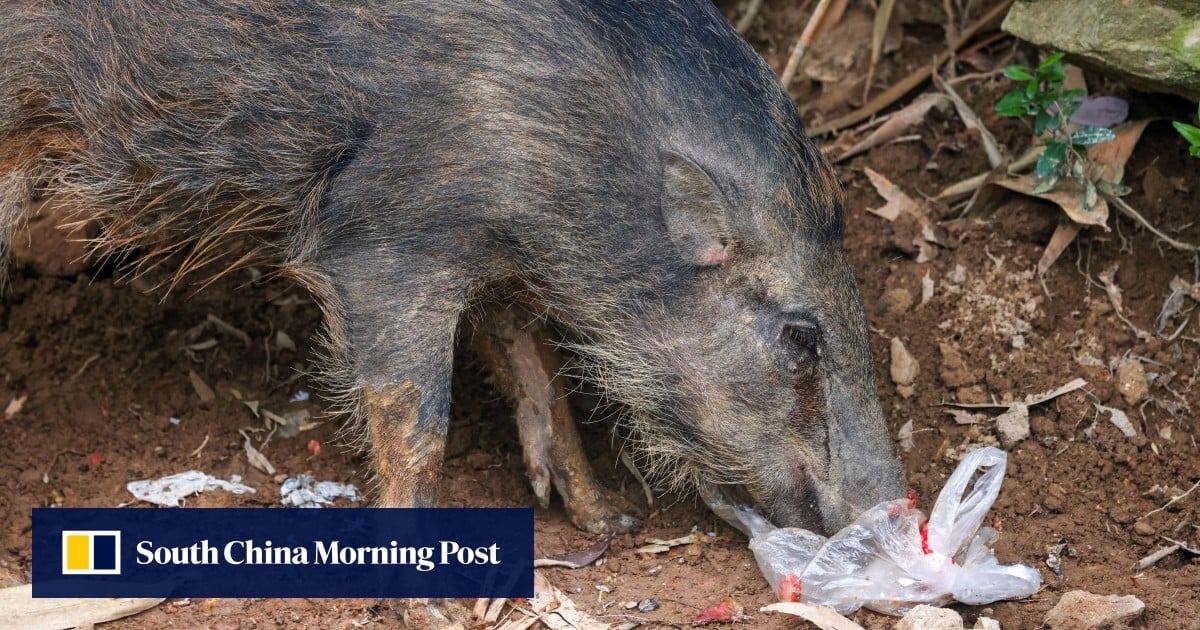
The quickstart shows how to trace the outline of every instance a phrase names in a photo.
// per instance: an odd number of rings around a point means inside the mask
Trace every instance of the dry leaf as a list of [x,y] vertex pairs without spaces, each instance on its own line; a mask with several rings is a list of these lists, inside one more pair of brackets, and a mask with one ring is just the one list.
[[581,568],[590,564],[602,556],[608,549],[612,539],[610,534],[589,547],[571,551],[566,553],[535,560],[534,567],[559,566],[574,569]]
[[269,475],[274,475],[276,470],[266,457],[251,444],[250,437],[243,431],[239,431],[244,439],[244,450],[250,464],[255,468]]
[[1038,263],[1037,270],[1039,275],[1044,275],[1076,237],[1082,229],[1082,225],[1071,221],[1057,226]]
[[195,371],[189,370],[189,379],[195,391],[200,399],[202,405],[206,405],[214,401],[216,397],[215,393],[212,389]]
[[1106,231],[1110,231],[1106,224],[1109,213],[1109,207],[1104,197],[1100,197],[1090,210],[1084,210],[1083,205],[1084,192],[1078,183],[1072,179],[1062,180],[1051,190],[1039,193],[1033,192],[1039,182],[1033,175],[1023,175],[1017,177],[995,179],[991,184],[1019,193],[1053,202],[1061,208],[1072,221],[1084,225],[1092,225],[1101,227]]
[[950,101],[945,95],[937,93],[927,93],[920,96],[907,106],[893,114],[887,120],[864,139],[835,159],[835,162],[839,162],[884,144],[898,137],[914,125],[924,122],[930,110],[935,108],[944,112],[950,105]]
[[1092,145],[1088,149],[1088,154],[1091,159],[1105,167],[1100,178],[1115,184],[1123,181],[1124,167],[1150,120],[1143,120],[1125,123],[1113,128],[1116,138],[1109,142]]
[[909,213],[920,216],[920,208],[917,203],[897,186],[881,174],[867,167],[864,171],[877,191],[887,202],[885,206],[867,210],[889,221],[894,221],[903,213]]
[[845,617],[829,606],[815,605],[799,602],[781,602],[762,607],[759,612],[774,612],[788,614],[800,617],[812,623],[822,630],[863,630],[862,626]]

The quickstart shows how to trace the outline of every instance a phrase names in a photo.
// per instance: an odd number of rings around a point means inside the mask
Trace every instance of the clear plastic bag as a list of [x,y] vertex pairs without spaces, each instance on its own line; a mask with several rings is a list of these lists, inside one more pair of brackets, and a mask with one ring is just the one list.
[[967,454],[945,485],[928,519],[915,506],[915,497],[880,503],[829,539],[804,529],[775,527],[754,510],[730,505],[709,492],[703,494],[715,512],[751,536],[750,546],[765,577],[784,601],[799,601],[830,606],[845,615],[862,607],[898,616],[919,604],[942,605],[954,601],[975,605],[1030,596],[1038,591],[1042,580],[1035,569],[1022,565],[999,565],[991,548],[999,535],[992,528],[980,527],[984,517],[998,495],[1006,466],[1006,453],[987,446]]

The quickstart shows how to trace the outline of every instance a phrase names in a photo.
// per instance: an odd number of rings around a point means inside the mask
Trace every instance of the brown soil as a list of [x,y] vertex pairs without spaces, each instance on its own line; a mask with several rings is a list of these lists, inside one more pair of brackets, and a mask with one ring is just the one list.
[[[880,395],[894,432],[911,419],[915,446],[902,454],[908,479],[927,509],[956,463],[951,455],[966,444],[995,443],[992,425],[957,426],[939,402],[1019,399],[1085,377],[1088,387],[1032,409],[1032,437],[1009,448],[1009,476],[991,514],[1003,532],[996,550],[1001,560],[1037,566],[1046,585],[1032,600],[958,609],[969,621],[986,612],[1008,628],[1036,628],[1064,591],[1136,595],[1146,603],[1145,627],[1193,628],[1199,615],[1200,563],[1176,553],[1146,571],[1134,568],[1138,559],[1166,544],[1162,537],[1197,542],[1200,492],[1143,518],[1200,478],[1192,410],[1200,406],[1197,378],[1200,325],[1191,320],[1176,339],[1141,339],[1118,317],[1096,277],[1114,263],[1128,321],[1151,332],[1173,276],[1195,281],[1194,257],[1170,248],[1124,216],[1109,219],[1112,231],[1086,230],[1042,281],[1033,269],[1058,220],[1054,207],[1013,197],[981,224],[950,224],[951,246],[923,264],[893,246],[896,227],[866,211],[883,204],[862,171],[869,166],[919,198],[987,168],[978,144],[954,115],[934,114],[915,131],[920,139],[878,148],[839,166],[849,194],[847,241],[871,319]],[[196,295],[152,293],[114,279],[110,268],[72,264],[73,249],[46,243],[18,260],[0,310],[0,407],[28,395],[21,413],[0,422],[0,569],[21,580],[30,569],[30,509],[41,506],[114,506],[131,500],[124,484],[196,468],[223,478],[239,473],[259,493],[242,498],[216,492],[192,499],[190,506],[277,505],[281,476],[302,473],[369,486],[365,461],[342,446],[335,421],[261,447],[280,474],[273,478],[248,466],[239,429],[263,427],[244,400],[277,413],[303,408],[319,418],[326,401],[288,402],[298,390],[307,390],[318,311],[302,290],[283,281],[256,282],[249,272],[224,280]],[[740,535],[719,523],[691,497],[659,496],[652,508],[617,459],[608,427],[594,422],[583,427],[601,481],[650,515],[641,533],[616,538],[603,566],[546,572],[583,609],[608,621],[684,626],[703,608],[731,596],[754,617],[753,627],[800,627],[801,622],[756,612],[773,599]],[[460,362],[442,498],[445,505],[533,506],[510,413],[469,355]],[[359,600],[175,600],[110,626],[117,628],[395,625],[403,614],[402,603]],[[1200,244],[1194,201],[1200,186],[1200,160],[1187,158],[1183,143],[1166,124],[1152,124],[1127,168],[1128,202],[1177,239]],[[877,74],[876,86],[887,86],[928,59],[945,41],[940,2],[925,0],[910,5]],[[767,1],[748,37],[778,70],[809,12],[783,0]],[[1003,78],[964,82],[959,90],[1013,154],[1030,143],[1022,126],[992,116],[990,106],[1007,88]],[[802,78],[792,88],[811,122],[852,110],[862,91]],[[559,504],[536,514],[538,552],[546,555],[586,547],[595,539],[571,527]],[[921,365],[914,396],[902,398],[889,378],[889,342],[898,336]],[[1167,98],[1141,96],[1089,76],[1093,89],[1130,97],[1135,116],[1186,117],[1188,108]],[[1152,381],[1145,399],[1129,403],[1117,385],[1116,367],[1127,359],[1141,359]],[[646,537],[680,537],[697,527],[699,546],[651,557],[634,552]],[[862,50],[827,44],[810,62],[828,73]],[[1138,434],[1128,439],[1094,407],[1096,403],[1126,411]],[[216,391],[216,400],[203,405],[188,375],[191,370]],[[1066,542],[1060,578],[1045,565],[1049,548]],[[892,619],[864,611],[852,616],[868,628],[891,628]],[[1002,63],[1014,44],[1003,39],[980,56]],[[249,340],[203,322],[211,314],[245,332]],[[662,607],[642,614],[624,605],[649,597]],[[871,15],[854,1],[843,25]],[[933,279],[933,297],[921,304],[922,277]],[[956,211],[942,207],[936,219],[953,219]],[[295,350],[277,340],[281,331],[295,341]],[[853,75],[860,75],[862,61],[849,60]]]

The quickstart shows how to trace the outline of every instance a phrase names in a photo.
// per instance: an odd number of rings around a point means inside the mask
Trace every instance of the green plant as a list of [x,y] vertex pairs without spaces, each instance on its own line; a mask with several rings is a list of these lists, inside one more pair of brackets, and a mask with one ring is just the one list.
[[996,103],[995,110],[1001,116],[1018,118],[1033,117],[1033,133],[1042,138],[1043,151],[1036,164],[1034,173],[1038,181],[1034,193],[1042,193],[1052,190],[1067,178],[1075,180],[1083,192],[1083,208],[1088,211],[1097,203],[1101,186],[1108,193],[1119,194],[1117,185],[1099,180],[1100,171],[1087,156],[1087,146],[1115,140],[1115,132],[1105,127],[1087,126],[1071,131],[1068,125],[1069,118],[1079,109],[1085,91],[1064,89],[1065,74],[1062,63],[1063,53],[1057,53],[1048,57],[1035,68],[1019,65],[1010,65],[1005,68],[1004,75],[1011,80],[1024,82],[1025,85],[1009,92]]
[[[1183,122],[1176,121],[1172,123],[1176,129],[1189,143],[1189,154],[1195,157],[1200,157],[1200,128]],[[1200,107],[1196,115],[1200,118]]]

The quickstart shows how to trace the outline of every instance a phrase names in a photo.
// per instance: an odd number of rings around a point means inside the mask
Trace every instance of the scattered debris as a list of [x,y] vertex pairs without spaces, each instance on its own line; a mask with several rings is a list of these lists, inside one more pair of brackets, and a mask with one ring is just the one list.
[[729,623],[749,620],[750,618],[744,614],[744,607],[732,599],[728,598],[719,603],[706,607],[692,619],[692,625],[704,625],[716,623]]
[[1065,394],[1081,388],[1088,383],[1083,379],[1078,378],[1057,389],[1039,394],[1027,396],[1024,401],[1005,403],[958,403],[948,402],[941,405],[961,408],[957,411],[953,410],[948,411],[958,424],[974,424],[981,420],[980,416],[961,411],[962,409],[977,408],[1003,408],[1007,410],[995,418],[997,434],[1001,444],[1006,449],[1027,438],[1032,435],[1029,420],[1029,408],[1049,401]]
[[901,250],[915,256],[916,263],[927,262],[937,257],[938,249],[933,245],[948,246],[942,229],[934,224],[925,205],[919,203],[885,177],[866,166],[864,171],[880,196],[888,202],[884,206],[868,211],[894,224],[895,233],[891,241]]
[[172,416],[168,418],[168,423],[174,426],[179,426],[182,422],[181,418]]
[[1115,278],[1120,263],[1114,262],[1097,276],[1103,286],[1117,317],[1132,330],[1139,340],[1144,342],[1150,340],[1152,336],[1149,332],[1140,329],[1128,319],[1123,310],[1122,290],[1115,284]]
[[1173,543],[1154,552],[1140,559],[1136,566],[1137,570],[1144,570],[1153,566],[1163,559],[1182,549],[1182,545],[1178,543]]
[[668,551],[673,547],[683,545],[689,545],[696,542],[696,537],[693,533],[689,535],[668,540],[653,538],[646,539],[646,545],[637,549],[637,553],[654,554],[662,553]]
[[5,420],[10,420],[18,414],[19,414],[28,398],[28,393],[19,397],[13,399],[9,402],[4,411],[4,416]]
[[297,347],[295,343],[289,335],[282,330],[277,330],[275,336],[274,342],[277,349],[282,350],[295,351]]
[[560,590],[552,585],[540,571],[534,571],[534,583],[535,597],[527,601],[528,609],[514,605],[514,610],[525,617],[518,619],[510,619],[496,627],[496,630],[525,630],[540,622],[552,630],[608,630],[611,626],[578,609],[575,603]]
[[984,616],[978,617],[972,630],[1001,630],[1001,625],[997,620]]
[[290,398],[289,402],[295,403],[298,402],[304,402],[309,400],[310,396],[309,392],[305,390],[299,390]]
[[1117,427],[1126,437],[1132,438],[1137,436],[1137,432],[1124,411],[1114,408],[1105,406],[1098,403],[1094,403],[1097,412],[1107,412],[1113,425]]
[[194,370],[189,370],[189,379],[192,386],[201,402],[201,406],[206,406],[212,403],[217,398],[214,391]]
[[263,454],[252,445],[249,435],[243,430],[238,430],[244,439],[243,447],[249,463],[255,468],[269,475],[275,474],[276,470]]
[[222,320],[211,313],[207,315],[206,324],[211,324],[224,333],[234,336],[241,340],[243,344],[246,348],[251,347],[251,337],[244,331]]
[[239,475],[232,475],[228,482],[199,471],[192,470],[152,480],[144,480],[129,482],[126,486],[127,490],[139,500],[166,507],[179,507],[182,499],[199,493],[221,489],[237,494],[254,493],[254,489],[241,483],[242,479]]
[[1020,404],[1012,406],[1006,411],[995,418],[997,436],[1002,446],[1006,449],[1010,449],[1021,441],[1031,436],[1029,409],[1027,405]]
[[317,482],[314,477],[304,474],[286,479],[281,485],[280,491],[282,504],[286,506],[306,508],[317,508],[332,504],[337,498],[344,498],[354,502],[358,502],[364,499],[355,486],[350,484],[328,481]]
[[1107,628],[1125,628],[1132,621],[1141,616],[1145,609],[1144,603],[1134,596],[1098,595],[1079,590],[1067,592],[1047,615],[1044,623],[1052,630],[1064,629],[1079,630]]
[[915,445],[913,438],[914,433],[913,424],[913,420],[909,419],[905,424],[901,426],[897,433],[897,441],[900,448],[903,452],[907,453],[911,452]]
[[154,607],[166,598],[33,598],[31,584],[0,589],[0,617],[7,627],[33,629],[90,627],[94,625],[127,617]]
[[927,93],[919,96],[902,109],[889,116],[886,121],[865,138],[837,157],[832,161],[840,162],[860,154],[895,139],[913,126],[926,122],[929,111],[933,109],[944,111],[948,109],[951,103],[945,95],[934,93]]
[[957,612],[951,609],[931,606],[922,604],[912,609],[895,625],[894,630],[961,630],[963,626],[963,620]]
[[547,567],[565,567],[571,569],[577,569],[588,565],[600,558],[608,550],[613,536],[609,535],[601,539],[591,546],[557,555],[534,560],[534,568]]
[[646,598],[637,603],[637,610],[642,613],[649,613],[658,609],[660,605],[656,599],[652,598]]
[[806,620],[823,630],[863,630],[862,626],[843,616],[829,606],[808,604],[800,602],[779,602],[761,608],[759,612],[773,612],[794,615]]
[[915,392],[913,384],[920,371],[919,363],[909,352],[902,341],[896,337],[892,337],[890,344],[891,355],[890,372],[891,378],[897,386],[897,392],[904,398],[910,398]]
[[1117,389],[1128,405],[1138,405],[1149,393],[1149,387],[1144,368],[1140,360],[1131,359],[1123,362],[1116,371]]
[[1167,508],[1177,502],[1185,498],[1193,492],[1198,487],[1200,487],[1200,481],[1197,481],[1193,486],[1183,493],[1173,497],[1165,504],[1149,512],[1142,517],[1145,518],[1150,516]]

